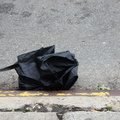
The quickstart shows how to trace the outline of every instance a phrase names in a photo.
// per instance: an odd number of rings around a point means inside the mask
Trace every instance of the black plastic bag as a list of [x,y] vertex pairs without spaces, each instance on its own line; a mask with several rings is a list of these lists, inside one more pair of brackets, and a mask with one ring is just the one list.
[[67,90],[71,88],[72,86],[76,81],[78,77],[77,73],[78,67],[78,63],[73,54],[72,54],[68,51],[58,53],[54,53],[55,46],[49,46],[51,47],[42,48],[38,50],[23,54],[19,56],[18,57],[18,62],[13,65],[0,70],[1,71],[7,70],[15,68],[19,76],[19,89],[22,90]]

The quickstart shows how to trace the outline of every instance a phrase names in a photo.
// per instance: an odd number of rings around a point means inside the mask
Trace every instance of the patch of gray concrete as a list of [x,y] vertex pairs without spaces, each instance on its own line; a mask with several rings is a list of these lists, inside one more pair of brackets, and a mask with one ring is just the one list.
[[70,112],[72,113],[67,113],[63,115],[63,119],[61,120],[119,120],[120,112],[115,112],[117,113],[111,112]]
[[[83,0],[54,0],[50,1],[38,0],[20,0],[22,1],[14,0],[0,0],[0,68],[13,64],[17,61],[17,56],[23,53],[34,50],[44,47],[52,45],[56,45],[56,50],[57,52],[69,50],[76,55],[79,62],[79,78],[75,85],[74,85],[72,89],[80,89],[84,90],[89,89],[97,89],[98,86],[104,84],[108,86],[112,89],[120,89],[120,33],[120,19],[120,4],[119,0],[91,0],[87,1]],[[0,89],[14,89],[18,88],[18,81],[16,72],[13,70],[6,72],[0,73]]]
[[30,119],[37,120],[59,120],[56,115],[56,113],[38,113],[36,112],[32,113],[28,112],[30,113],[26,113],[16,112],[18,113],[14,112],[9,112],[11,113],[7,112],[1,112],[0,115],[0,120],[22,120],[20,119],[26,120]]
[[107,119],[112,120],[119,120],[120,113],[119,112],[113,113],[115,112],[75,112],[65,113],[62,118],[58,117],[57,117],[56,113],[52,112],[54,113],[46,113],[38,112],[40,113],[34,112],[23,113],[19,112],[1,112],[0,115],[0,119],[3,120],[1,119],[8,120],[20,120],[22,119],[27,120],[33,118],[31,119],[39,120],[43,119],[44,120],[52,120],[50,119],[57,120],[109,120]]

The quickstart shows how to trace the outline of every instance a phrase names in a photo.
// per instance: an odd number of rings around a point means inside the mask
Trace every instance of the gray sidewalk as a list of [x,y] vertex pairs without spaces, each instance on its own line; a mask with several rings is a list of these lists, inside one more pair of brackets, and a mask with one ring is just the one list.
[[115,113],[111,112],[106,112],[108,113],[102,112],[97,112],[93,113],[89,112],[73,112],[69,113],[63,114],[65,115],[61,118],[58,118],[56,114],[57,113],[0,113],[0,120],[19,120],[24,119],[22,120],[27,120],[32,118],[34,120],[119,120],[120,112]]
[[[119,0],[45,0],[47,1],[41,0],[0,0],[0,68],[13,64],[17,61],[17,56],[23,53],[34,50],[44,47],[52,45],[56,45],[56,52],[64,51],[69,50],[76,55],[79,62],[79,79],[72,89],[97,89],[98,86],[103,84],[107,85],[112,89],[120,89],[120,4]],[[0,73],[0,89],[15,89],[18,85],[17,75],[14,70],[8,72]]]

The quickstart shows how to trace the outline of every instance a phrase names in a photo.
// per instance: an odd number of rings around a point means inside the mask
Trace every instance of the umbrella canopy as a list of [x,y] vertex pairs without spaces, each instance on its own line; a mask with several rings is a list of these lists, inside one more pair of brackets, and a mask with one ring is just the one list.
[[72,86],[76,81],[78,77],[77,73],[78,67],[78,63],[73,54],[68,51],[56,53],[54,53],[55,49],[55,46],[49,46],[51,47],[42,48],[38,50],[23,54],[18,56],[18,62],[13,65],[3,69],[1,69],[1,71],[15,68],[19,76],[19,86],[20,90],[67,90],[71,88]]

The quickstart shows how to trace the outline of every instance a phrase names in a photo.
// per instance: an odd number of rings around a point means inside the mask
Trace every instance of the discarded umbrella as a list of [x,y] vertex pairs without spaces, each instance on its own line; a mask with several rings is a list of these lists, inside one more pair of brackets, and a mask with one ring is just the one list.
[[51,47],[42,48],[38,50],[23,54],[18,56],[18,62],[13,65],[10,66],[2,69],[0,69],[0,71],[4,71],[12,69],[15,69],[17,72],[19,76],[19,89],[22,90],[67,90],[71,88],[72,86],[76,81],[78,77],[77,73],[78,67],[78,63],[73,54],[72,54],[68,51],[56,53],[54,53],[55,46],[49,46]]

